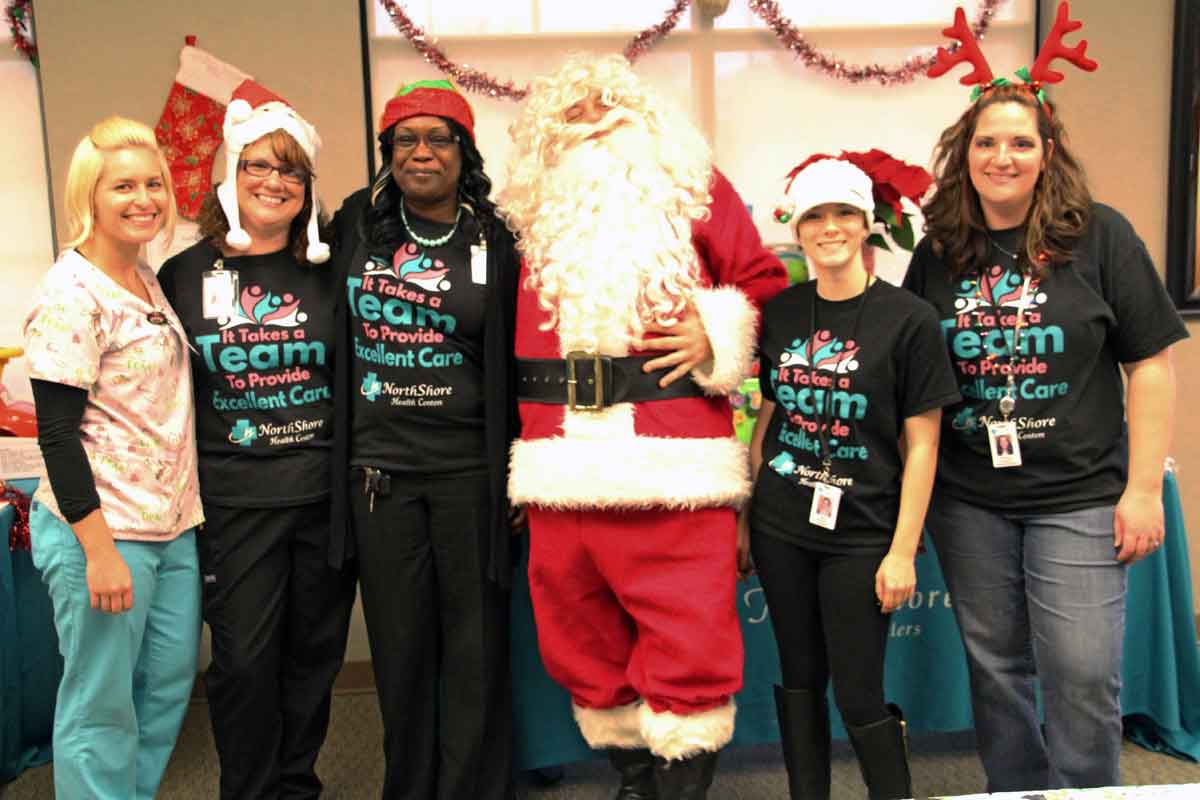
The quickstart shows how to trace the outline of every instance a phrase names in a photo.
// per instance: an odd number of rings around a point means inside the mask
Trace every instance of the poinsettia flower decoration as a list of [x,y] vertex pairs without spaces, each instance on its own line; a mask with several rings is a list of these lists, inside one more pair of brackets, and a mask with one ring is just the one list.
[[[933,183],[933,178],[924,168],[906,163],[881,150],[874,148],[866,152],[844,151],[839,155],[814,154],[791,170],[787,175],[788,186],[797,174],[814,162],[825,159],[839,159],[847,161],[860,169],[872,180],[875,219],[882,222],[890,238],[903,249],[911,251],[915,244],[915,235],[910,216],[903,208],[902,198],[906,198],[917,205]],[[868,244],[890,251],[891,247],[882,233],[874,232],[867,238]],[[775,209],[775,218],[781,222],[787,222],[795,211],[784,202]]]

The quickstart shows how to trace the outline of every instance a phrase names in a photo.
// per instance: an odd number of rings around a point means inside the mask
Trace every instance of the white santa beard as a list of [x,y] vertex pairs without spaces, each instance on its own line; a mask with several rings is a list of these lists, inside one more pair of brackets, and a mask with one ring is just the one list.
[[644,313],[663,319],[673,316],[695,284],[695,253],[691,243],[691,221],[678,212],[680,189],[653,156],[658,143],[641,127],[627,123],[601,138],[582,142],[564,154],[559,166],[547,172],[543,186],[543,214],[525,235],[542,245],[543,260],[535,269],[540,300],[556,311],[561,351],[583,350],[615,355],[628,354],[630,338],[641,334]]

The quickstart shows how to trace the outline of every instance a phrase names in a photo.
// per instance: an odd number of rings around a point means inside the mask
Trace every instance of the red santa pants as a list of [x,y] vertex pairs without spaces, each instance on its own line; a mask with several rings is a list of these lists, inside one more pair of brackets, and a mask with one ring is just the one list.
[[568,690],[578,707],[607,710],[643,699],[656,713],[693,714],[726,705],[742,685],[743,649],[735,605],[736,541],[735,514],[728,507],[698,510],[558,511],[535,506],[528,509],[530,540],[529,582],[542,658],[549,675]]

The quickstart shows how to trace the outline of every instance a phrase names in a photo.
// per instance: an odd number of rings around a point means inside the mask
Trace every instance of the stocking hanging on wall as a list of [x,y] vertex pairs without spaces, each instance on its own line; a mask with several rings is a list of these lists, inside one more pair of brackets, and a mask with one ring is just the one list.
[[195,46],[195,37],[188,36],[180,54],[180,66],[156,128],[156,138],[166,157],[171,171],[179,213],[185,219],[194,219],[198,216],[203,198],[211,186],[213,160],[222,142],[222,127],[226,106],[234,89],[243,81],[252,77]]

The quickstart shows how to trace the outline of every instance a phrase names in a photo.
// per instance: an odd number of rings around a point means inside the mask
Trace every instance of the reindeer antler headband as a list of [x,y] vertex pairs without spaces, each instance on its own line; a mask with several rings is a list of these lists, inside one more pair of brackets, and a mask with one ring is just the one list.
[[[1039,53],[1032,69],[1022,68],[1014,72],[1022,79],[1024,88],[1031,92],[1044,107],[1043,85],[1057,83],[1064,79],[1063,73],[1050,69],[1051,62],[1060,58],[1068,61],[1084,71],[1094,71],[1099,63],[1086,57],[1087,40],[1082,40],[1072,48],[1063,44],[1063,36],[1081,28],[1084,23],[1069,19],[1069,4],[1064,0],[1058,7],[1056,20]],[[963,8],[957,7],[954,25],[943,30],[943,35],[961,42],[949,51],[942,47],[938,48],[934,64],[927,73],[930,78],[938,78],[960,63],[972,64],[973,70],[959,79],[963,85],[974,85],[971,96],[973,102],[985,92],[997,86],[1018,85],[1004,77],[995,78],[967,22]]]

